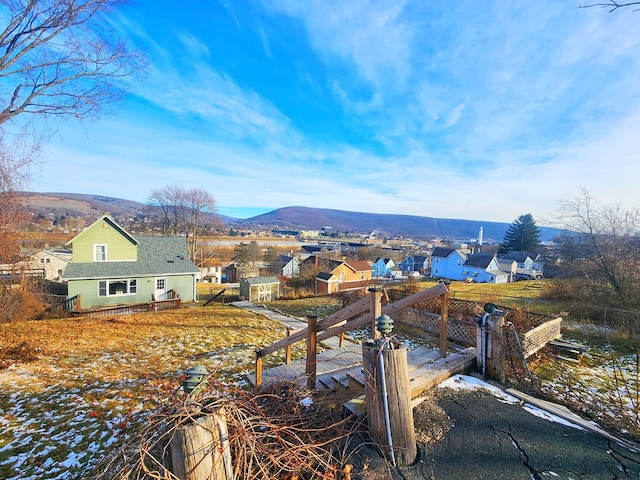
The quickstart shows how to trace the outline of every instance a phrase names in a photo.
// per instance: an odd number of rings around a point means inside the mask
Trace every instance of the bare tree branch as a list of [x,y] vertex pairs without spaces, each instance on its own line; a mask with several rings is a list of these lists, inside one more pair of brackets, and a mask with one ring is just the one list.
[[[640,6],[640,1],[620,3],[613,0],[609,0],[611,1],[603,3],[585,4],[579,4],[577,8],[590,8],[594,7],[609,8],[609,14],[617,10],[634,6]],[[640,8],[637,8],[632,10],[637,12]]]
[[125,4],[127,0],[1,0],[0,5],[0,14],[10,20],[0,35],[0,125],[21,114],[86,116],[99,113],[101,107],[120,100],[125,92],[120,82],[123,77],[129,76],[146,65],[146,60],[140,52],[131,49],[108,30],[104,18],[117,6]]

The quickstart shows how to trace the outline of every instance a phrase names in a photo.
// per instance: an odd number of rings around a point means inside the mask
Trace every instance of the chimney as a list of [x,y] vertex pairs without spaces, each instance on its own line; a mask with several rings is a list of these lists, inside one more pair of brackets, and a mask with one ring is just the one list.
[[481,246],[483,245],[483,228],[481,225],[479,229],[478,245]]

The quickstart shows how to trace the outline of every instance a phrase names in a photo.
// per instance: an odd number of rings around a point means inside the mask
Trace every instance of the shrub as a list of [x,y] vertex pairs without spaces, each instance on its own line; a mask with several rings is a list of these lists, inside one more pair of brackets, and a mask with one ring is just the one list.
[[14,285],[6,283],[0,283],[0,323],[4,323],[19,320],[26,320],[34,318],[44,311],[44,306],[40,298],[35,291],[35,287],[24,280],[20,285]]

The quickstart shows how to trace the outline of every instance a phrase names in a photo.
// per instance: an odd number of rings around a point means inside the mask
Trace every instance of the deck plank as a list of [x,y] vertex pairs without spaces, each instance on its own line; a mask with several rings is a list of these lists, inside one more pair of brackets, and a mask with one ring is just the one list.
[[[475,348],[471,347],[454,353],[450,353],[444,358],[440,357],[439,351],[434,349],[420,348],[407,352],[407,357],[411,397],[415,398],[444,380],[455,374],[468,371],[475,360]],[[364,372],[362,372],[362,354],[361,345],[350,344],[342,348],[324,350],[317,355],[317,366],[316,375],[318,388],[330,385],[332,377],[334,386],[341,382],[344,386],[345,379],[350,379],[364,387]],[[299,359],[287,364],[268,369],[263,372],[263,383],[271,383],[279,381],[300,381],[305,378],[306,370],[306,359]],[[255,375],[248,375],[248,380],[255,385]]]

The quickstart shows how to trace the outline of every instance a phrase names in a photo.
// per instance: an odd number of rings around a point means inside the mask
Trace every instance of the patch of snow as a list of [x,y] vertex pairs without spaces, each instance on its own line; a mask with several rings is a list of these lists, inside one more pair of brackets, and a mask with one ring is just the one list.
[[509,394],[497,387],[472,376],[462,375],[456,375],[438,384],[438,388],[446,388],[469,391],[476,390],[484,390],[493,395],[500,401],[510,404],[522,404],[524,410],[540,418],[584,431],[584,428],[560,417],[528,403],[523,403],[517,398]]

